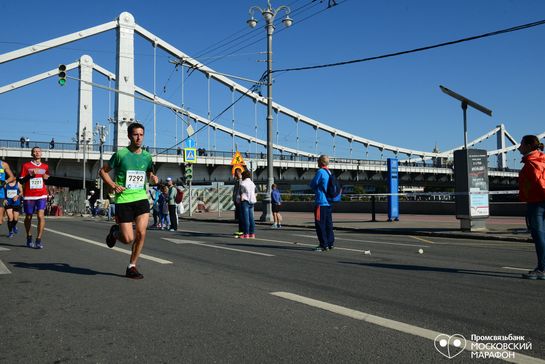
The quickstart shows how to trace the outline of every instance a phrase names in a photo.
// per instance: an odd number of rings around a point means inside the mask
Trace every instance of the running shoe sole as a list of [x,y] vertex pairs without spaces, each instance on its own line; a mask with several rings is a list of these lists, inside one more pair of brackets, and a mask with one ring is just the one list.
[[109,248],[113,248],[115,246],[116,242],[117,239],[115,238],[114,233],[115,231],[119,231],[119,226],[117,225],[112,225],[110,229],[109,233],[106,238],[106,243]]

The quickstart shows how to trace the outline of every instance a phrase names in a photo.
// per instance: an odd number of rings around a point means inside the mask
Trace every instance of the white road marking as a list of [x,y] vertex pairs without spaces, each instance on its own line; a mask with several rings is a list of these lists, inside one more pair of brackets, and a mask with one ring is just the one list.
[[[119,247],[108,248],[104,242],[99,242],[73,235],[59,231],[48,228],[45,228],[45,230],[50,232],[71,238],[77,240],[91,244],[99,247],[104,248],[126,254],[131,256],[131,251],[125,249],[117,248]],[[162,264],[173,264],[173,262],[159,258],[144,254],[140,254],[140,258],[156,262]]]
[[[256,238],[256,240],[263,241],[273,242],[282,244],[297,245],[304,246],[315,247],[318,245],[316,244],[310,244],[302,243],[291,241],[286,241],[270,239],[262,238]],[[349,251],[361,253],[364,250],[359,249],[343,248],[335,246],[334,245],[334,249],[337,250]],[[308,236],[304,236],[307,237],[308,239]]]
[[523,271],[527,272],[531,270],[532,269],[524,268],[511,267],[505,266],[507,267],[501,267],[504,269],[514,270]]
[[410,237],[417,240],[427,243],[432,244],[434,244],[434,242],[426,239],[415,236],[408,236]]
[[168,238],[163,238],[164,240],[168,240],[176,244],[196,244],[200,243],[200,242],[192,240],[174,239]]
[[[335,241],[340,240],[356,242],[375,244],[384,245],[406,246],[411,247],[429,247],[429,245],[422,245],[398,243],[386,242],[381,242],[365,240],[356,239],[344,238],[340,236],[336,235]],[[309,236],[308,235],[304,235],[294,234],[294,236],[304,237],[308,238]],[[355,250],[358,251],[362,251],[360,250]]]
[[8,248],[0,247],[0,251],[8,251],[11,249]]
[[[317,308],[321,309],[350,318],[367,322],[376,325],[412,335],[428,339],[434,341],[440,335],[446,335],[446,334],[436,331],[423,328],[413,325],[373,315],[341,306],[313,299],[287,292],[270,292],[271,295]],[[505,350],[479,350],[477,343],[466,339],[467,345],[465,350],[479,352],[498,353],[497,358],[506,358],[501,354],[509,353],[511,357],[503,360],[515,363],[545,363],[545,360]]]
[[201,242],[186,240],[167,238],[162,238],[165,240],[172,242],[176,244],[189,244],[207,247],[232,251],[256,255],[270,257],[274,257],[274,255],[257,252],[245,250],[226,247],[216,245],[206,244]]
[[0,274],[11,274],[11,272],[4,264],[0,259]]

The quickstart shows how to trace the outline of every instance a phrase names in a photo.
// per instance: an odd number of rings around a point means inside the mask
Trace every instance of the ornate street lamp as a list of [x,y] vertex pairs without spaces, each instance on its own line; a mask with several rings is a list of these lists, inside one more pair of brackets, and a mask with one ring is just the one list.
[[270,0],[267,0],[267,8],[263,9],[257,6],[252,6],[249,10],[250,19],[246,22],[251,28],[255,28],[258,22],[254,17],[254,11],[259,11],[266,23],[265,28],[267,32],[267,195],[264,200],[265,204],[261,218],[261,221],[273,221],[272,212],[271,200],[272,184],[274,183],[273,166],[273,126],[272,87],[272,36],[275,28],[274,23],[277,14],[282,11],[286,12],[282,23],[287,27],[292,25],[293,21],[289,16],[291,9],[287,6],[283,5],[275,9],[271,5]]

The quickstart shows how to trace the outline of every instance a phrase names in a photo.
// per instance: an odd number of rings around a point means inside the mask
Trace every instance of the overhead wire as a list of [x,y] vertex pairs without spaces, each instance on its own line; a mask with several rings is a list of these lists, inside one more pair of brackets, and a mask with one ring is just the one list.
[[[248,29],[248,27],[245,27],[230,36],[227,37],[222,41],[217,42],[210,46],[205,49],[207,51],[202,51],[197,54],[196,58],[200,59],[206,55],[216,52],[217,54],[221,49],[221,52],[226,52],[222,49],[236,41],[241,40],[237,43],[228,48],[229,49],[239,46],[242,43],[249,40],[259,36],[257,28],[252,29]],[[303,9],[312,3],[312,0],[309,3],[298,8],[292,11],[291,14],[295,14],[302,9]],[[303,0],[296,0],[287,5],[290,7]],[[222,42],[234,36],[236,37],[226,42]],[[241,35],[237,35],[242,32],[245,33]],[[243,38],[251,37],[248,39],[243,39]]]
[[[205,124],[195,131],[195,135],[197,133],[206,127],[212,122],[216,120],[245,96],[251,92],[259,92],[264,80],[267,78],[268,72],[265,71],[258,82],[252,86],[234,102],[228,106],[212,120]],[[321,4],[312,0],[291,12],[291,15],[295,16],[315,7]],[[248,47],[262,40],[260,39],[256,40],[256,41],[246,44],[234,51],[218,58],[208,63],[208,65],[231,55],[235,54],[239,51]],[[297,24],[307,20],[333,7],[330,6],[323,9],[321,9],[298,21]],[[193,67],[189,67],[186,72],[190,73],[184,78],[186,79],[195,71],[204,66],[202,63]],[[179,145],[189,138],[188,136],[181,141],[170,147],[163,150],[160,154]],[[291,6],[303,0],[296,0],[289,5]],[[256,38],[256,35],[260,37],[262,35],[256,34],[246,41]],[[335,4],[338,5],[349,0],[345,0]],[[288,28],[281,28],[278,32],[286,30]],[[252,29],[247,35],[255,31],[257,29]],[[281,20],[274,20],[277,24],[281,22]],[[232,43],[233,39],[225,44],[226,45]],[[208,53],[210,52],[203,52],[201,57]],[[180,86],[179,86],[172,92],[175,92]],[[235,35],[241,32],[239,31],[235,33]],[[223,39],[228,39],[231,37],[227,37]],[[215,45],[216,45],[221,42],[216,42]],[[230,49],[234,46],[232,46],[226,49]],[[241,38],[240,36],[235,39]],[[238,43],[242,44],[243,42]]]
[[[236,50],[223,55],[206,57],[205,58],[215,57],[215,59],[208,63],[208,65],[225,58],[235,55],[239,51],[259,42],[262,39],[258,39],[241,47]],[[295,9],[290,13],[294,16],[304,13],[307,10],[321,4],[312,0]],[[252,29],[244,35],[246,36],[254,34],[251,38],[229,47],[226,51],[244,42],[262,36],[258,33],[254,31],[258,29]],[[186,72],[184,80],[187,80],[195,70],[198,70],[205,65],[201,63],[201,64],[187,68]],[[320,11],[316,12],[296,23],[297,24],[310,18],[330,8],[329,6]],[[194,59],[199,59],[212,52],[207,51],[202,53]],[[214,50],[218,50],[234,41],[232,40],[219,47],[214,47]],[[240,30],[223,39],[226,40],[240,33]],[[292,6],[304,0],[295,0],[287,6]],[[221,40],[204,49],[206,50],[221,43]],[[181,82],[172,92],[169,97],[181,87]],[[163,90],[166,88],[171,76],[170,76],[163,86]],[[287,28],[281,28],[278,32],[285,30]],[[282,20],[276,20],[277,25]],[[241,38],[240,36],[235,39]],[[341,2],[348,1],[345,0]]]
[[[261,34],[257,32],[258,28],[252,29],[246,34],[249,38],[243,40],[230,46],[225,49],[221,52],[228,52],[225,56],[221,57],[213,61],[208,63],[208,65],[212,64],[230,55],[235,54],[240,51],[253,45],[261,41]],[[317,2],[311,1],[289,13],[294,16],[295,16],[312,8],[321,4]],[[318,11],[303,19],[303,21],[315,16],[333,7],[327,7],[319,11]],[[203,66],[199,65],[190,69],[188,69],[186,79],[196,70]],[[275,25],[278,25],[283,20],[275,19]],[[282,28],[277,31],[277,33],[286,30],[286,28]],[[220,47],[216,49],[221,49],[226,45],[232,43],[232,41]],[[295,24],[301,23],[301,21],[297,21]],[[301,0],[298,0],[294,2],[295,4]],[[231,52],[235,47],[240,47],[232,51]],[[347,0],[341,1],[346,2]]]
[[272,70],[273,73],[309,70],[323,68],[327,68],[340,66],[388,58],[413,53],[420,52],[428,50],[452,45],[475,40],[521,30],[545,24],[545,20],[538,21],[513,27],[478,35],[441,43],[433,45],[421,47],[409,50],[395,52],[382,55],[333,63],[319,65],[299,67]]
[[[259,81],[249,88],[246,92],[241,94],[238,98],[226,107],[212,119],[205,123],[192,134],[192,135],[196,134],[202,130],[207,127],[213,122],[214,122],[218,119],[226,112],[243,98],[252,92],[255,92],[257,87],[262,83],[267,73],[265,72],[261,77]],[[170,147],[164,149],[160,152],[156,152],[154,156],[156,156],[174,148],[180,145],[192,136],[188,136],[183,139]],[[174,113],[183,114],[176,110],[171,109]]]

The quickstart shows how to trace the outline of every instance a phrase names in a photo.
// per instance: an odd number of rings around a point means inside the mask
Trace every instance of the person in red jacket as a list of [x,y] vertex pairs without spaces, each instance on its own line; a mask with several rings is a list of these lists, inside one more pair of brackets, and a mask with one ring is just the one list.
[[535,280],[538,279],[545,280],[545,155],[543,152],[544,146],[535,135],[527,135],[522,138],[518,151],[523,155],[522,162],[524,165],[519,174],[519,199],[524,202],[527,202],[527,217],[531,234],[535,245],[538,263],[535,269],[527,273],[523,274],[523,278]]

